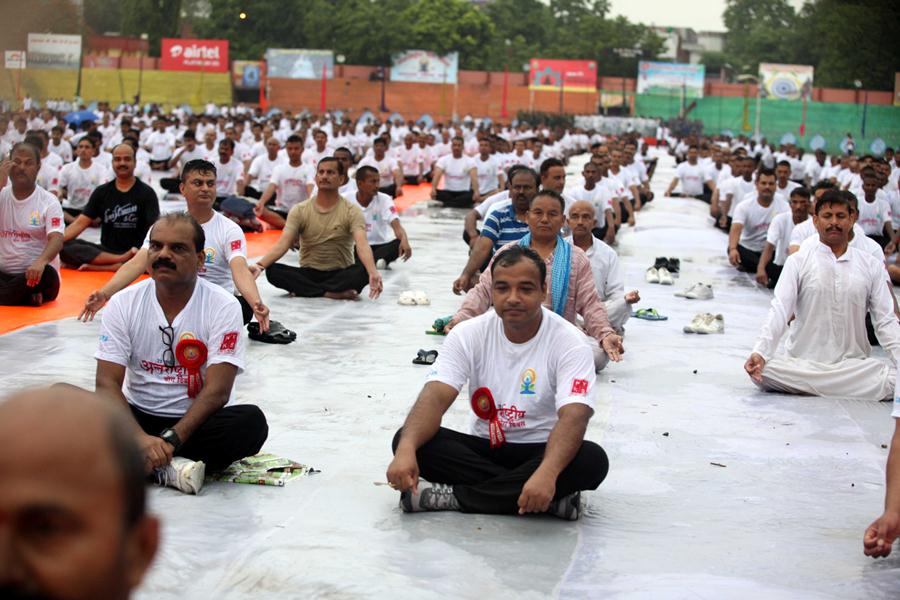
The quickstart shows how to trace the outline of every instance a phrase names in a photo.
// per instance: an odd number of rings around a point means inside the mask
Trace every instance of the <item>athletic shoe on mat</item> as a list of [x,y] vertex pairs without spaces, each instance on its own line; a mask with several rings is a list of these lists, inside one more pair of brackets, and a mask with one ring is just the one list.
[[645,276],[645,280],[649,283],[659,283],[660,280],[657,268],[653,267],[647,269]]
[[690,324],[683,327],[683,331],[686,333],[697,333],[696,329],[702,326],[705,321],[710,315],[707,313],[698,313],[693,319]]
[[205,475],[205,464],[201,461],[194,461],[181,457],[175,456],[170,464],[155,470],[159,485],[174,488],[187,494],[198,494],[202,488]]
[[685,293],[684,297],[688,299],[698,299],[702,300],[711,299],[714,297],[712,286],[705,284],[699,283]]
[[453,492],[453,486],[448,484],[432,483],[420,479],[416,493],[410,490],[401,492],[400,503],[400,508],[405,512],[437,511],[446,510],[459,510],[459,504]]
[[674,280],[672,276],[666,267],[662,267],[658,269],[658,277],[660,285],[674,285]]
[[703,322],[694,328],[694,332],[700,334],[709,334],[724,333],[724,320],[723,315],[719,314],[716,315],[706,314]]
[[576,520],[580,517],[581,509],[581,492],[578,491],[574,493],[551,502],[547,512],[559,518],[572,521]]

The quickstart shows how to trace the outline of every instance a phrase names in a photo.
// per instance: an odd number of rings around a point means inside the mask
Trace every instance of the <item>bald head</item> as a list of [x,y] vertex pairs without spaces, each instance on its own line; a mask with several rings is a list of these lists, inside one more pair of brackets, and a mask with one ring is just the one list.
[[567,222],[572,232],[573,239],[576,243],[583,242],[586,244],[591,241],[592,229],[597,226],[596,213],[594,206],[588,201],[579,200],[571,204],[569,208]]
[[0,439],[4,440],[4,452],[0,454],[0,549],[0,588],[52,598],[126,598],[142,577],[156,550],[158,523],[144,514],[143,461],[133,438],[134,427],[124,409],[91,393],[65,384],[47,388],[36,388],[16,393],[0,402]]

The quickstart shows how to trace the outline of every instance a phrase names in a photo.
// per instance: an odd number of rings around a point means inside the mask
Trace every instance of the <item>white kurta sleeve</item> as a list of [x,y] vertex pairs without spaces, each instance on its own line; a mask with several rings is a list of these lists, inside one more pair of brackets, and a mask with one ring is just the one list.
[[754,346],[753,351],[761,356],[767,361],[773,356],[786,329],[790,318],[795,312],[800,284],[800,270],[802,266],[799,255],[791,255],[786,261],[774,291],[774,297],[771,303],[771,307],[761,331]]

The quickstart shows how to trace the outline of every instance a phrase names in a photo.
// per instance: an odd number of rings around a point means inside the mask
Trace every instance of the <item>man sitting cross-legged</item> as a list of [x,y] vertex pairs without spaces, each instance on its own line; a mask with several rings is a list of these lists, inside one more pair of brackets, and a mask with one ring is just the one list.
[[[778,392],[879,400],[895,397],[896,364],[900,356],[900,326],[895,315],[891,292],[885,284],[886,275],[883,263],[869,254],[850,245],[849,236],[853,225],[852,206],[841,192],[827,191],[816,204],[814,222],[819,234],[817,244],[802,245],[800,250],[788,257],[774,292],[771,309],[745,368],[753,381],[763,389]],[[866,311],[870,313],[875,332],[892,365],[872,357],[865,324]],[[789,331],[784,355],[774,355],[785,329]]]
[[[326,297],[334,299],[356,299],[363,288],[368,284],[371,298],[377,298],[382,290],[382,281],[376,267],[372,252],[367,240],[365,222],[361,209],[339,195],[338,191],[343,173],[343,164],[334,157],[326,157],[318,163],[316,178],[318,192],[315,196],[293,207],[289,213],[281,236],[271,250],[255,264],[255,270],[266,270],[268,280],[275,286],[302,297]],[[292,246],[300,238],[300,268],[276,263]],[[354,244],[360,261],[354,262]]]
[[[159,216],[158,197],[152,188],[135,177],[135,151],[130,145],[123,143],[116,146],[112,151],[115,179],[94,189],[86,206],[65,231],[63,249],[60,256],[64,264],[82,270],[102,270],[115,271],[136,254],[141,246],[149,229]],[[97,244],[79,239],[79,235],[92,224],[95,219],[99,219],[101,224],[101,243]]]
[[262,410],[252,405],[227,406],[233,399],[233,382],[244,367],[245,338],[241,335],[242,317],[238,300],[220,287],[197,276],[205,261],[205,235],[201,226],[188,214],[173,213],[163,217],[151,228],[148,260],[151,278],[117,293],[105,308],[97,353],[96,392],[128,406],[134,418],[134,434],[144,454],[146,472],[154,472],[160,483],[188,493],[198,493],[203,483],[204,469],[221,470],[236,460],[258,453],[269,432]]
[[379,179],[378,171],[374,167],[360,166],[355,175],[357,190],[349,199],[363,211],[366,227],[367,238],[377,266],[385,267],[400,257],[405,261],[411,257],[412,252],[405,229],[401,225],[393,199],[388,195],[378,191]]
[[[230,293],[240,292],[239,300],[242,310],[244,323],[248,324],[255,314],[261,332],[269,329],[269,309],[261,300],[255,281],[255,273],[248,265],[246,259],[247,246],[245,236],[236,223],[212,209],[215,198],[217,171],[214,165],[204,160],[195,160],[187,163],[183,169],[180,190],[186,201],[189,214],[200,224],[205,234],[204,260],[199,273],[202,278],[223,288]],[[105,285],[91,294],[86,301],[80,317],[88,321],[115,294],[143,275],[151,264],[149,257],[149,238],[135,256],[121,267]]]
[[[562,518],[577,519],[580,513],[580,490],[596,489],[608,474],[608,457],[599,445],[583,440],[587,425],[593,413],[595,376],[592,355],[583,335],[567,321],[542,306],[547,291],[545,261],[529,247],[514,245],[500,252],[491,264],[493,310],[459,325],[448,335],[434,368],[404,424],[393,439],[394,458],[387,471],[388,482],[401,492],[400,507],[406,512],[430,510],[518,514],[548,512]],[[483,418],[474,418],[470,435],[440,427],[443,416],[466,384],[478,402],[474,402]]]

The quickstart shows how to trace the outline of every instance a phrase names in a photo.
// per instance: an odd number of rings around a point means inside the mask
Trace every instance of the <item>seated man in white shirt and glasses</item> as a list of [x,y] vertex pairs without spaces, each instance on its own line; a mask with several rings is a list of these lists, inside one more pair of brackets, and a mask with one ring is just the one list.
[[[394,458],[387,471],[388,483],[401,492],[400,505],[404,512],[443,510],[504,514],[549,513],[568,520],[577,519],[581,512],[580,491],[596,489],[608,473],[608,459],[601,446],[583,439],[593,411],[595,375],[593,355],[584,335],[572,324],[542,305],[547,290],[545,261],[530,247],[515,245],[501,251],[491,264],[493,310],[457,325],[448,336],[428,380],[393,443]],[[469,435],[441,427],[442,417],[467,384],[475,417]]]
[[236,460],[258,453],[269,432],[262,410],[252,405],[232,405],[234,379],[244,368],[245,337],[241,334],[243,323],[240,305],[231,293],[197,276],[204,261],[205,235],[201,226],[188,214],[173,213],[160,218],[150,231],[148,257],[151,278],[127,288],[112,297],[103,312],[99,347],[97,351],[96,392],[128,406],[133,417],[135,439],[143,452],[147,472],[155,474],[159,482],[187,493],[199,493],[206,470],[222,470]]

